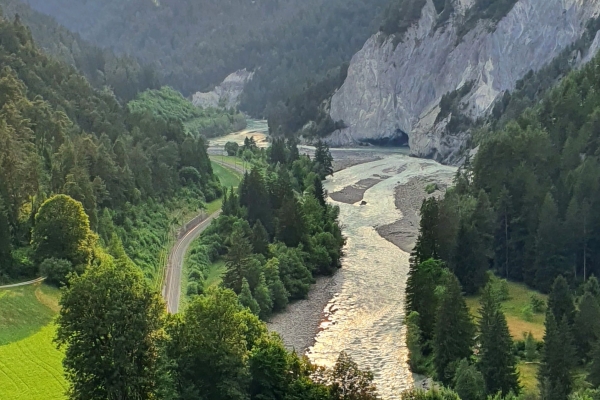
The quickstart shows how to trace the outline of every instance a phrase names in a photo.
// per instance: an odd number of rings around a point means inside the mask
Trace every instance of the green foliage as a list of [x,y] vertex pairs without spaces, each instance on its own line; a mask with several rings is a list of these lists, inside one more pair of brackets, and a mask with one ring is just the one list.
[[530,304],[532,312],[538,314],[544,312],[546,305],[544,301],[536,295],[532,294],[530,297]]
[[519,383],[519,375],[516,368],[517,361],[513,353],[513,343],[504,314],[501,310],[500,305],[495,296],[492,286],[488,284],[484,290],[480,302],[479,338],[480,348],[477,366],[481,372],[485,383],[486,393],[492,395],[500,392],[504,395],[511,393],[518,394],[520,390]]
[[425,192],[428,194],[432,194],[439,189],[437,183],[430,183],[425,186]]
[[88,269],[83,275],[72,278],[70,282],[71,286],[63,292],[60,302],[62,308],[58,320],[57,343],[65,348],[64,365],[70,385],[70,397],[78,399],[135,398],[155,398],[157,392],[158,354],[157,350],[163,323],[164,305],[158,293],[152,291],[137,268],[125,260],[113,260],[105,255],[98,265]]
[[443,95],[440,101],[440,111],[436,118],[436,124],[440,122],[452,114],[453,118],[458,118],[461,114],[461,108],[460,108],[462,99],[469,93],[470,93],[474,85],[475,81],[469,81],[464,84],[459,88],[455,90]]
[[529,363],[537,359],[538,355],[537,346],[537,344],[531,332],[524,333],[525,360],[526,359]]
[[575,318],[573,326],[573,332],[578,353],[579,359],[583,360],[587,360],[594,344],[598,342],[600,338],[600,306],[597,299],[591,293],[587,292],[583,296],[579,304],[579,310]]
[[438,389],[426,390],[415,389],[404,391],[401,396],[402,400],[459,400],[460,398],[457,393],[445,387],[442,387]]
[[421,344],[422,340],[422,336],[420,328],[420,316],[418,312],[412,310],[405,321],[407,331],[406,336],[406,342],[409,353],[409,359],[408,363],[412,372],[421,374],[426,372],[424,361],[423,350]]
[[463,359],[458,364],[453,382],[454,389],[461,400],[482,400],[486,399],[485,383],[483,375],[479,372],[475,366],[469,364],[467,360]]
[[315,146],[315,154],[314,158],[319,176],[324,179],[328,176],[333,175],[333,168],[332,164],[333,160],[327,144],[319,139]]
[[236,156],[238,152],[239,148],[239,147],[238,143],[234,142],[227,142],[224,147],[224,149],[227,153],[228,156]]
[[574,368],[576,364],[575,351],[569,325],[565,316],[559,324],[556,323],[556,319],[550,307],[547,312],[546,321],[546,332],[544,338],[544,349],[542,353],[540,368],[538,377],[542,399],[554,400],[563,399],[569,395],[572,389],[574,380]]
[[140,94],[126,105],[130,113],[139,115],[150,114],[159,118],[166,122],[175,121],[183,124],[186,133],[195,137],[201,135],[207,138],[223,135],[246,128],[245,118],[239,113],[230,113],[226,110],[216,109],[203,109],[196,107],[182,96],[179,92],[169,87],[164,87],[158,90],[148,90]]
[[566,318],[567,323],[571,325],[573,323],[575,316],[575,309],[574,300],[571,291],[565,278],[559,275],[555,280],[548,298],[548,309],[553,315],[556,321],[561,321]]
[[346,352],[341,352],[333,368],[325,374],[323,381],[330,383],[330,399],[335,400],[376,400],[378,397],[375,385],[373,384],[374,374],[368,370],[364,371],[360,370],[359,367]]
[[40,275],[46,277],[46,282],[59,286],[63,286],[67,284],[67,278],[70,273],[74,271],[73,265],[70,261],[62,259],[50,258],[46,258],[40,265],[39,269]]
[[261,310],[260,306],[251,293],[249,285],[247,279],[243,278],[240,292],[238,297],[240,304],[249,309],[253,314],[257,316],[260,314]]
[[470,357],[472,350],[473,338],[475,331],[474,327],[463,297],[462,297],[460,285],[457,278],[453,275],[449,275],[446,279],[445,286],[445,290],[440,300],[435,321],[435,325],[433,343],[433,359],[437,377],[441,381],[445,383],[451,382],[454,376],[456,364],[459,360]]
[[66,264],[62,263],[59,269],[53,269],[51,282],[56,283],[64,282],[66,275],[70,272],[76,272],[81,273],[91,259],[96,238],[90,230],[88,218],[83,208],[82,204],[65,195],[57,195],[44,202],[35,217],[35,226],[32,233],[32,244],[35,250],[35,256],[39,263],[50,258],[66,260],[74,268],[65,270]]

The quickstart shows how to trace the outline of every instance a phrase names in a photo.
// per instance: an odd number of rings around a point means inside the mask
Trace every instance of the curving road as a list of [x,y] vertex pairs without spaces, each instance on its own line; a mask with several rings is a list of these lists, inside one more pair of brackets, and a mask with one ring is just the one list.
[[167,305],[167,311],[170,313],[177,313],[179,309],[180,298],[181,294],[181,285],[182,271],[186,253],[191,243],[209,226],[211,222],[221,214],[220,210],[200,221],[183,236],[177,240],[169,255],[165,281],[162,292],[163,297]]

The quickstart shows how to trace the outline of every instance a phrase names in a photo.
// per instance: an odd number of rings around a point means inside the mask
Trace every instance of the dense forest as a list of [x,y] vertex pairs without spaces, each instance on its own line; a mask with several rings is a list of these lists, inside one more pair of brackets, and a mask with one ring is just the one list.
[[[145,65],[153,65],[160,75],[161,82],[183,92],[186,96],[198,91],[204,91],[221,82],[229,73],[245,68],[256,72],[242,99],[241,109],[256,117],[269,115],[272,108],[288,107],[288,101],[307,91],[314,91],[313,85],[339,75],[339,70],[377,29],[379,18],[387,0],[367,1],[363,0],[341,1],[314,0],[299,2],[290,0],[228,1],[202,1],[176,0],[156,2],[149,0],[120,1],[26,0],[33,8],[56,18],[58,22],[100,47],[114,50],[118,54],[131,55]],[[328,96],[323,95],[305,100],[303,107],[314,108],[314,101],[318,106]]]
[[99,89],[105,86],[109,86],[120,100],[127,101],[135,97],[137,93],[147,89],[154,89],[160,86],[159,77],[155,70],[147,65],[141,65],[135,58],[124,55],[118,57],[110,50],[97,47],[84,40],[77,34],[70,31],[62,26],[51,17],[33,10],[28,4],[20,0],[0,0],[0,6],[6,18],[11,19],[18,15],[21,21],[30,28],[33,37],[36,43],[46,54],[54,57],[74,67],[89,80],[92,86]]
[[[3,67],[0,73],[0,120],[0,197],[1,279],[36,275],[39,263],[45,258],[30,245],[34,217],[46,199],[53,194],[63,193],[82,203],[91,227],[106,245],[116,233],[124,243],[129,255],[152,268],[157,268],[156,262],[140,252],[151,243],[161,243],[152,226],[169,226],[168,208],[178,206],[177,199],[183,199],[194,208],[221,195],[221,187],[212,171],[203,136],[188,136],[181,121],[163,118],[150,112],[129,112],[108,89],[96,90],[73,68],[42,54],[34,44],[30,32],[18,19],[13,22],[2,19],[0,23],[0,62]],[[66,261],[75,265],[82,260],[67,257]]]

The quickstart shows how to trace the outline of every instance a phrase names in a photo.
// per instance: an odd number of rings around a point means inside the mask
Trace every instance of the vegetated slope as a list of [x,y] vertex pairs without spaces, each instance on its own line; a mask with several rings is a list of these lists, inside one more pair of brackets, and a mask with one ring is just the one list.
[[112,92],[95,90],[83,76],[64,63],[50,59],[36,47],[27,28],[19,23],[1,19],[0,24],[0,101],[0,232],[0,277],[34,276],[38,274],[28,249],[33,218],[42,202],[51,194],[64,193],[82,202],[91,224],[106,244],[114,233],[119,232],[127,248],[128,238],[142,234],[134,231],[146,209],[165,207],[165,201],[178,195],[192,199],[198,204],[203,200],[209,201],[221,195],[221,188],[213,174],[203,138],[187,136],[181,122],[164,120],[150,113],[132,114],[119,104]]
[[137,57],[142,63],[153,63],[162,74],[165,82],[187,95],[200,90],[205,90],[220,82],[230,73],[245,68],[256,71],[253,82],[249,85],[241,107],[255,116],[265,115],[267,104],[275,105],[304,90],[305,86],[325,78],[328,71],[348,61],[370,35],[377,30],[377,19],[388,0],[310,0],[306,1],[286,0],[227,0],[223,1],[171,0],[163,1],[141,0],[93,0],[87,1],[65,0],[25,0],[35,9],[55,17],[62,24],[97,45]]
[[88,79],[93,86],[97,88],[108,86],[112,88],[118,98],[126,101],[132,99],[138,92],[159,87],[158,75],[149,65],[141,65],[134,57],[118,56],[108,49],[102,49],[91,44],[59,24],[54,18],[34,10],[26,3],[20,0],[0,0],[0,7],[5,17],[12,19],[17,16],[26,25],[30,27],[34,39],[40,48],[49,55],[53,56],[66,63],[73,66]]
[[491,262],[498,273],[513,280],[524,282],[531,287],[547,292],[557,276],[562,275],[575,284],[592,275],[600,275],[600,164],[598,143],[600,111],[600,57],[597,56],[580,70],[572,72],[556,87],[543,96],[539,104],[522,112],[513,120],[498,130],[489,132],[482,138],[478,154],[457,178],[456,184],[435,207],[429,209],[430,216],[444,222],[432,230],[440,245],[439,257],[452,267],[467,291],[473,293],[484,283],[480,278]]
[[53,320],[58,310],[58,301],[59,291],[49,286],[36,284],[10,289],[0,289],[0,399],[31,400],[64,399],[67,386],[63,376],[62,363],[63,353],[57,349],[53,341],[55,329]]
[[208,108],[204,109],[196,107],[189,101],[184,98],[180,93],[169,87],[164,87],[159,90],[151,90],[143,92],[134,100],[129,102],[127,106],[130,113],[141,115],[149,113],[166,121],[180,121],[184,126],[186,133],[195,136],[201,135],[207,138],[224,135],[232,132],[241,130],[246,127],[246,120],[243,114],[232,109],[226,111]]
[[382,24],[382,31],[370,38],[352,60],[344,83],[331,99],[330,118],[345,123],[328,138],[330,144],[345,145],[400,138],[408,134],[411,153],[416,156],[429,157],[444,162],[460,162],[471,147],[471,130],[477,120],[488,116],[507,91],[520,90],[531,75],[543,70],[545,75],[539,82],[527,87],[527,98],[533,98],[558,79],[571,68],[580,66],[598,51],[597,24],[589,23],[600,14],[600,3],[592,0],[541,1],[535,0],[478,1],[472,2],[427,0],[395,1],[394,7]]

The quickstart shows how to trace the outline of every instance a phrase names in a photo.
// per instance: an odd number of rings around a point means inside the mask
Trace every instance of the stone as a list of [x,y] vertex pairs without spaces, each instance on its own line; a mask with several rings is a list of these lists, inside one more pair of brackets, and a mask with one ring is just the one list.
[[195,106],[205,108],[216,108],[222,105],[226,108],[236,108],[239,103],[239,97],[243,91],[246,85],[252,78],[254,73],[243,69],[230,74],[222,83],[210,92],[197,92],[192,97],[192,102]]
[[[457,31],[462,15],[473,2],[468,0],[453,0],[458,11],[445,26],[437,27],[437,16],[432,0],[427,0],[420,19],[406,33],[398,45],[394,46],[393,38],[384,38],[382,32],[372,36],[352,59],[345,82],[331,99],[330,117],[335,121],[342,120],[346,127],[333,133],[326,139],[332,147],[356,145],[365,141],[392,138],[404,133],[408,135],[412,156],[432,158],[447,163],[456,163],[463,159],[464,148],[470,137],[469,131],[451,135],[444,129],[452,115],[436,124],[441,96],[460,88],[468,82],[474,81],[473,89],[462,99],[467,115],[476,118],[490,112],[495,100],[507,90],[513,90],[517,81],[530,70],[538,70],[557,56],[566,47],[582,36],[588,20],[600,14],[600,2],[596,0],[519,0],[508,14],[492,28],[489,21],[481,21],[459,41]],[[581,58],[582,62],[589,61],[600,47],[600,35]]]

